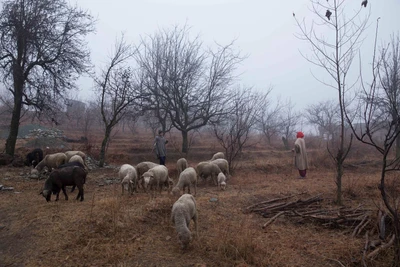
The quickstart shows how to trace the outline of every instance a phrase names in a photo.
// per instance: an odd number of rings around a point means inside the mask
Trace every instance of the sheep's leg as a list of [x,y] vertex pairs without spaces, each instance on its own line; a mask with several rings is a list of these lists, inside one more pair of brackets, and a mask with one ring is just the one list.
[[197,182],[194,183],[194,188],[195,194],[194,194],[196,197],[197,193]]
[[190,186],[191,185],[187,186],[188,190],[188,194],[192,193],[190,191]]
[[198,221],[197,210],[193,217],[194,224],[195,226],[196,236],[198,239]]
[[83,201],[84,199],[84,191],[83,186],[78,186],[79,193],[78,194],[76,198],[76,200],[78,200],[80,196],[80,201]]
[[64,195],[65,195],[65,200],[68,200],[68,196],[66,192],[66,187],[64,186],[62,186],[62,190]]
[[122,190],[122,195],[124,195],[124,184],[121,184]]

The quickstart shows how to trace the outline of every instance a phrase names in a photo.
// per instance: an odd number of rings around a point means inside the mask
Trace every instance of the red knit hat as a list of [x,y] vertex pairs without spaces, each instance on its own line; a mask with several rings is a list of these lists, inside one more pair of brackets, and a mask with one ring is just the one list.
[[304,138],[304,134],[300,131],[301,132],[297,132],[297,138]]

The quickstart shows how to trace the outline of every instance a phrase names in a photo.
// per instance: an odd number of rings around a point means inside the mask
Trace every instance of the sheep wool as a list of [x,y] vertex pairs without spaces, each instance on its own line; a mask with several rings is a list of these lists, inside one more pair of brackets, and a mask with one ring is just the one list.
[[188,188],[188,192],[190,195],[190,188],[192,184],[194,186],[195,196],[197,193],[197,175],[196,170],[192,167],[190,167],[186,169],[180,174],[179,179],[176,185],[172,190],[173,195],[179,195],[182,189],[184,194],[185,192],[185,188]]
[[198,217],[196,203],[195,199],[192,195],[188,194],[184,194],[174,203],[172,208],[171,215],[171,220],[174,225],[177,232],[180,244],[182,249],[186,249],[188,246],[192,238],[189,228],[190,221],[193,220],[195,227],[196,235],[198,238]]

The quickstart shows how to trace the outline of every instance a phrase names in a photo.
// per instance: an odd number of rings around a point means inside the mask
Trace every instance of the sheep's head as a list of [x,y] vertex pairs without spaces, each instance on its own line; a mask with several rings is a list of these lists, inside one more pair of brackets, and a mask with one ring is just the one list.
[[175,196],[180,196],[180,191],[179,187],[174,187],[172,190],[172,194]]
[[142,176],[144,180],[144,184],[145,188],[148,188],[149,184],[151,184],[153,179],[154,179],[154,176],[152,172],[145,172]]
[[191,235],[190,231],[186,231],[178,233],[179,240],[181,245],[181,248],[184,250],[186,250],[192,238]]
[[221,184],[220,185],[222,190],[225,190],[226,188],[226,182],[221,182]]
[[44,190],[39,194],[43,195],[43,196],[46,200],[48,202],[50,201],[51,195],[51,190]]

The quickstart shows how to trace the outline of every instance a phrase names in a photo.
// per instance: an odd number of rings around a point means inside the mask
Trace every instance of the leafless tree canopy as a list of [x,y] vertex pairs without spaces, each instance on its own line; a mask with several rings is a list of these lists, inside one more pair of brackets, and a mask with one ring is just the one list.
[[307,118],[308,122],[312,124],[317,126],[321,137],[325,134],[329,140],[330,139],[332,144],[335,144],[337,131],[340,124],[339,107],[335,101],[329,100],[327,101],[322,101],[318,103],[313,104],[306,108],[306,112],[305,117]]
[[[141,89],[136,80],[135,70],[128,66],[129,64],[129,60],[132,59],[133,53],[132,47],[125,42],[123,36],[121,39],[116,41],[115,50],[110,58],[110,62],[108,64],[95,79],[96,87],[99,93],[99,103],[102,121],[105,128],[105,136],[102,143],[99,164],[101,168],[104,165],[105,155],[112,129],[119,123],[121,119],[129,115],[135,117],[139,116],[141,109],[138,100],[142,98]],[[131,106],[135,107],[137,108],[131,108]]]
[[57,107],[51,103],[59,103],[68,90],[75,87],[74,82],[78,75],[88,70],[89,54],[84,37],[93,30],[93,19],[87,12],[74,7],[70,7],[65,0],[11,0],[3,2],[0,14],[0,72],[8,90],[12,93],[14,100],[14,111],[13,111],[9,137],[6,146],[6,153],[13,155],[14,151],[21,109],[23,105],[30,105],[41,111],[49,112]]
[[[282,122],[280,118],[282,117],[281,113],[283,110],[283,106],[279,98],[277,99],[276,103],[273,104],[271,100],[267,98],[265,102],[261,107],[261,112],[259,117],[257,120],[257,129],[262,132],[266,139],[269,145],[272,145],[272,137],[278,137],[280,128],[282,127]],[[273,89],[269,89],[268,94]]]
[[289,140],[295,137],[295,135],[296,131],[301,130],[297,127],[302,123],[302,118],[299,113],[294,110],[295,106],[292,102],[291,100],[288,100],[286,104],[283,106],[282,111],[279,117],[280,123],[279,127],[280,125],[279,131],[282,136],[282,139],[285,149],[288,150],[290,149]]
[[293,15],[300,31],[297,37],[309,43],[311,51],[311,56],[301,53],[307,61],[325,70],[330,78],[331,82],[325,81],[319,77],[313,76],[319,81],[327,87],[334,88],[337,92],[340,118],[339,122],[340,130],[339,134],[340,138],[337,148],[330,148],[329,152],[336,165],[337,173],[336,177],[337,193],[337,203],[342,204],[342,186],[343,164],[351,148],[351,139],[346,141],[345,128],[346,119],[345,116],[345,109],[348,102],[345,98],[346,92],[352,89],[354,85],[357,81],[347,81],[348,74],[352,65],[353,59],[357,54],[363,40],[363,34],[366,28],[370,13],[361,5],[357,11],[350,11],[345,0],[322,1],[314,0],[310,0],[311,4],[310,10],[314,20],[307,24],[305,19],[300,21]]
[[[382,156],[382,169],[379,187],[383,201],[391,216],[395,233],[394,246],[394,259],[393,266],[398,266],[400,263],[400,240],[399,195],[391,193],[387,185],[387,180],[391,172],[400,171],[400,157],[398,153],[391,153],[400,136],[400,114],[399,103],[400,81],[400,41],[398,35],[396,38],[393,36],[390,44],[385,46],[381,50],[378,56],[374,55],[372,67],[372,76],[371,81],[367,83],[363,79],[361,102],[358,115],[362,122],[361,127],[359,127],[348,120],[354,134],[358,140],[375,148]],[[383,140],[378,139],[376,134],[379,130],[383,136]]]
[[231,111],[222,117],[220,122],[213,124],[213,131],[218,141],[225,150],[225,154],[229,163],[230,168],[235,168],[235,160],[239,159],[243,150],[249,142],[249,138],[256,126],[259,118],[263,111],[262,107],[268,102],[268,96],[270,91],[264,94],[255,92],[250,88],[241,89],[239,88],[233,92],[231,101],[225,106]]
[[200,128],[224,113],[223,109],[228,93],[228,89],[234,78],[234,74],[237,66],[243,59],[238,52],[233,51],[233,42],[227,45],[217,45],[217,50],[206,49],[198,36],[192,39],[188,26],[162,30],[152,35],[142,39],[142,44],[137,50],[141,51],[135,55],[142,71],[141,77],[143,86],[152,96],[146,100],[148,109],[153,110],[163,128],[168,128],[168,122],[183,134],[182,152],[187,153],[188,147],[188,132]]

